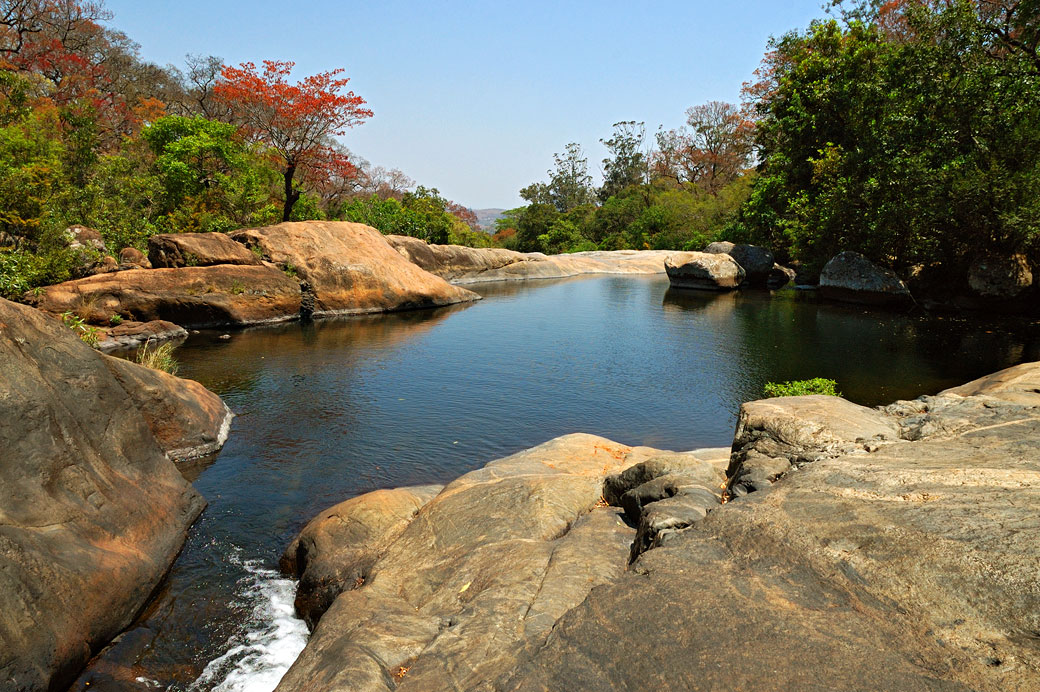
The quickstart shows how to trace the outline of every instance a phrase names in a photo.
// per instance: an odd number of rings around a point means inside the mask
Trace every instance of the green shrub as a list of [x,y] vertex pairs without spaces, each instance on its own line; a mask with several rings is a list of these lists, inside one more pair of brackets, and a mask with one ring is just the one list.
[[92,347],[97,347],[100,337],[99,329],[87,324],[82,318],[68,311],[60,315],[63,324],[77,334],[82,341]]
[[818,395],[841,396],[840,392],[836,391],[836,381],[823,378],[813,378],[815,379],[790,381],[779,383],[766,383],[763,390],[764,396],[768,398],[776,397],[810,395]]

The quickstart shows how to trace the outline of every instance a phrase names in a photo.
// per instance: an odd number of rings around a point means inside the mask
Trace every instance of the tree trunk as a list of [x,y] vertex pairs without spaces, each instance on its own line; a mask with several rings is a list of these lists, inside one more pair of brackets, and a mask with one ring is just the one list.
[[293,189],[293,181],[296,168],[296,164],[289,164],[284,172],[285,200],[283,211],[283,222],[289,221],[291,217],[291,212],[294,205],[300,196],[300,191]]

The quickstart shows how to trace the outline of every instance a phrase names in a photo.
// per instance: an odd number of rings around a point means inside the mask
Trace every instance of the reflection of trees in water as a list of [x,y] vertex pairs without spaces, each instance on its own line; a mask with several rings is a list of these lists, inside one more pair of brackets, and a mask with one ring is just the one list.
[[1017,363],[1040,357],[1040,325],[1017,321],[992,322],[981,316],[957,318],[926,314],[910,314],[818,302],[814,294],[791,290],[717,293],[668,289],[663,301],[665,319],[696,319],[701,328],[715,331],[715,341],[728,344],[716,349],[729,352],[739,365],[740,389],[747,399],[758,397],[765,382],[825,377],[836,379],[845,397],[870,406],[932,393]]
[[[314,321],[261,326],[226,332],[208,331],[193,337],[177,351],[176,355],[183,365],[181,375],[198,381],[220,395],[233,397],[237,393],[253,392],[261,385],[263,374],[270,365],[268,358],[277,357],[280,368],[303,375],[315,372],[315,354],[319,354],[318,363],[333,357],[344,368],[349,368],[356,358],[351,353],[360,347],[393,347],[421,335],[451,314],[468,306],[464,304],[435,309],[328,318]],[[220,339],[223,333],[229,334],[231,339]]]

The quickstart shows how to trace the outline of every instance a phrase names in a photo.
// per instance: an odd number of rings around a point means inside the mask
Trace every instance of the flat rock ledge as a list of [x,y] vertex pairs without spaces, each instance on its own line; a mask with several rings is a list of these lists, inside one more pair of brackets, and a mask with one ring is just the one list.
[[594,251],[554,255],[539,253],[524,253],[498,248],[472,248],[463,246],[429,244],[420,239],[406,236],[388,235],[386,240],[404,257],[426,271],[441,277],[456,285],[477,283],[537,279],[553,279],[592,274],[609,274],[648,275],[664,273],[664,260],[681,253],[674,251],[641,250]]
[[286,551],[282,567],[302,577],[296,605],[314,626],[312,639],[278,687],[279,692],[350,690],[719,690],[990,691],[1040,688],[1040,365],[1030,362],[937,395],[869,410],[836,397],[793,397],[745,403],[732,449],[678,453],[623,445],[590,435],[568,435],[490,464],[447,485],[380,491],[346,501],[316,517]]

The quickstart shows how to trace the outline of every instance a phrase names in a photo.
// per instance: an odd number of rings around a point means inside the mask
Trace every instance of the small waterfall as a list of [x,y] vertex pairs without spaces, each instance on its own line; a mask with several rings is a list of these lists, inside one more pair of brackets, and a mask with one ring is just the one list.
[[276,571],[260,567],[260,560],[240,560],[232,554],[231,559],[241,564],[247,574],[238,582],[238,595],[254,606],[244,630],[229,638],[226,652],[208,663],[201,674],[189,688],[187,692],[272,692],[305,646],[308,635],[306,624],[295,616],[293,604],[296,583],[280,576]]

